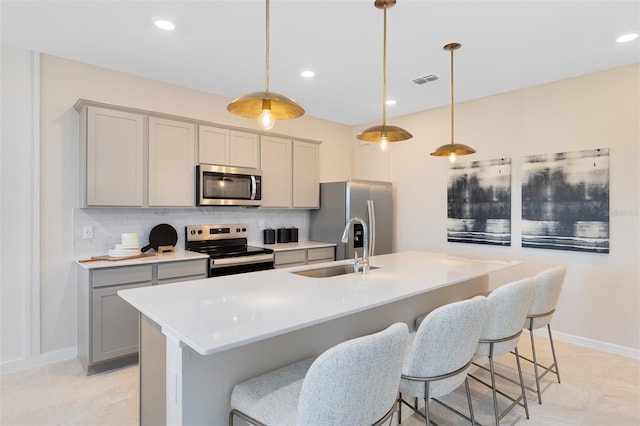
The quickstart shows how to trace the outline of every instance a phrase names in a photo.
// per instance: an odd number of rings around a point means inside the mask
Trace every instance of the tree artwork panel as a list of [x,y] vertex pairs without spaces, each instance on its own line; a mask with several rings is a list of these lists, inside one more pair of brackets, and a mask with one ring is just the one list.
[[447,196],[448,200],[447,239],[450,242],[473,243],[506,246],[511,245],[511,159],[498,159],[492,160],[453,164],[449,170],[449,174]]
[[594,149],[575,152],[531,156],[526,158],[522,167],[522,247],[579,251],[601,253],[609,253],[609,149]]

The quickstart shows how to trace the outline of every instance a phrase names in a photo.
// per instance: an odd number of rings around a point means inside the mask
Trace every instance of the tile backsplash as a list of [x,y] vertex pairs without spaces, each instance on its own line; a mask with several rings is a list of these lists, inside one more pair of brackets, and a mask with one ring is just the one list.
[[[73,253],[76,258],[80,257],[107,254],[108,249],[113,249],[116,244],[120,243],[122,233],[137,233],[141,246],[148,244],[149,233],[156,224],[167,223],[176,229],[178,236],[177,249],[183,249],[185,245],[185,225],[245,223],[249,225],[249,243],[263,243],[262,230],[266,228],[295,227],[299,229],[299,241],[308,240],[309,210],[278,210],[230,207],[207,207],[202,208],[73,208]],[[92,226],[93,239],[82,239],[84,226]]]

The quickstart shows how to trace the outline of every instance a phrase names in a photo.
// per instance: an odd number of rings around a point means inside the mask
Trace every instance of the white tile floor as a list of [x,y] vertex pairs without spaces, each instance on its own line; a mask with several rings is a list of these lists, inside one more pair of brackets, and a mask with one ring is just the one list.
[[[0,409],[0,425],[126,425],[138,423],[138,367],[132,366],[86,377],[78,361],[72,360],[1,376]],[[539,406],[533,393],[528,392],[530,419],[526,419],[522,408],[516,407],[500,424],[533,426],[544,425],[585,425],[640,426],[640,361],[561,342],[556,342],[562,381],[561,385],[553,381],[554,375],[544,378],[543,404]],[[493,423],[490,391],[477,383],[470,381],[476,420],[485,425]],[[431,411],[434,420],[443,425],[466,424],[432,402]],[[464,411],[467,403],[463,392],[457,392],[445,398],[448,402]],[[409,409],[403,409],[404,419],[402,424],[408,426],[424,425],[423,421],[415,415],[408,418]],[[529,353],[528,338],[525,332],[519,346],[523,353]],[[511,358],[502,357],[500,361],[506,369],[514,365]],[[546,353],[547,341],[538,337],[539,350]],[[526,378],[531,379],[531,366],[524,364]]]

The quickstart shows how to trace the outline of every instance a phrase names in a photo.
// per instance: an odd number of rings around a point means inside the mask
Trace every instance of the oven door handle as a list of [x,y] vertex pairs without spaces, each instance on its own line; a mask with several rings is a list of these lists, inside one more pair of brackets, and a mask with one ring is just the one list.
[[255,255],[236,257],[216,259],[211,259],[211,268],[219,268],[229,266],[239,265],[260,263],[265,262],[274,262],[274,254],[264,254],[262,255]]

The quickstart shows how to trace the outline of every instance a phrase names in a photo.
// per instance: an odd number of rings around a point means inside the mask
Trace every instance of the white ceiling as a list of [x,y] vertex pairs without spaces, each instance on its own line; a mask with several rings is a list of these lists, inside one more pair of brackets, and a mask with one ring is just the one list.
[[[400,0],[388,12],[388,98],[397,100],[397,105],[388,107],[389,118],[449,104],[449,54],[441,48],[446,43],[459,42],[463,47],[455,52],[455,101],[459,102],[607,69],[640,62],[640,39],[624,44],[615,43],[616,37],[629,32],[640,32],[640,1],[514,0],[491,1],[475,0],[463,1]],[[232,98],[264,89],[265,3],[257,0],[207,1],[59,1],[1,0],[1,39],[3,43],[176,84]],[[382,114],[382,40],[383,12],[373,6],[373,0],[271,0],[270,89],[293,98],[305,108],[308,115],[350,125],[379,121]],[[158,16],[174,21],[177,28],[172,32],[163,32],[152,24]],[[428,74],[436,74],[440,80],[419,86],[410,80]],[[304,80],[298,73],[308,67],[317,73],[312,80]]]

